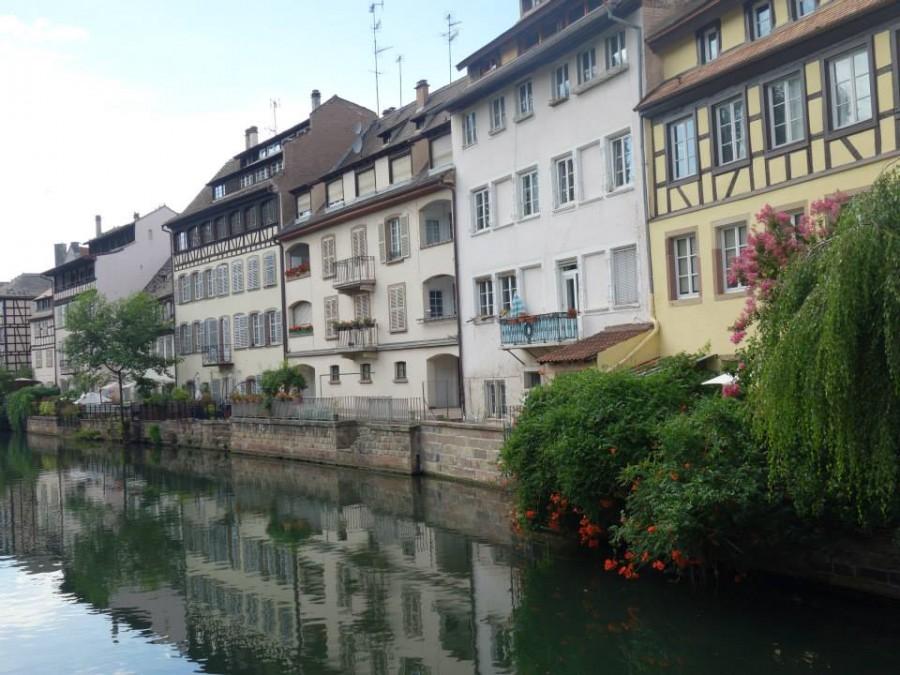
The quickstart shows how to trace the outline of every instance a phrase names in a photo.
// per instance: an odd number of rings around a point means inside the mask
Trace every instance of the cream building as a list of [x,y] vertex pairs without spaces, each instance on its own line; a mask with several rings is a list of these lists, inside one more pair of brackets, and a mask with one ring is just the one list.
[[53,305],[53,297],[52,288],[48,288],[32,301],[31,314],[29,319],[31,336],[31,354],[33,374],[34,379],[46,385],[55,385],[55,351]]
[[300,366],[308,385],[307,395],[323,397],[351,395],[423,399],[437,413],[453,417],[460,415],[458,320],[456,301],[456,265],[453,218],[453,172],[449,120],[444,107],[460,86],[455,83],[431,93],[423,80],[416,87],[417,100],[398,110],[390,110],[361,132],[346,156],[331,172],[293,189],[298,217],[279,234],[284,256],[289,361]]

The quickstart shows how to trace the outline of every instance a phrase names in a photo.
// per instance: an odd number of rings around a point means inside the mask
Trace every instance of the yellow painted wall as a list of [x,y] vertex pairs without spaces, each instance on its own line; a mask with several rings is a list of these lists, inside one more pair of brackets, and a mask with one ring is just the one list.
[[680,73],[684,72],[697,65],[698,59],[696,40],[692,34],[684,38],[671,47],[667,49],[663,55],[663,75],[664,79],[668,79]]
[[734,48],[744,42],[746,37],[744,9],[739,5],[724,13],[721,19],[721,33],[722,51]]

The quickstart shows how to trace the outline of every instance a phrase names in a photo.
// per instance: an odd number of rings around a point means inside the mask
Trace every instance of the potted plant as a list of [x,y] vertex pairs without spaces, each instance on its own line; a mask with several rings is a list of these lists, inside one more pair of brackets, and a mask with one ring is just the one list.
[[568,318],[573,319],[577,317],[578,316],[578,312],[576,308],[573,307],[568,309],[566,313]]
[[291,279],[296,279],[308,275],[310,271],[310,266],[309,262],[304,262],[285,271],[286,278]]
[[289,334],[294,337],[312,335],[313,333],[313,328],[312,324],[299,324],[289,327]]

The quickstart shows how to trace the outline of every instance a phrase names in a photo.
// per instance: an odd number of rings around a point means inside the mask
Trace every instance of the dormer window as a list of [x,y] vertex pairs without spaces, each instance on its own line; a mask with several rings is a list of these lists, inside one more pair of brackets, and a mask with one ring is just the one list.
[[328,183],[326,188],[327,198],[327,205],[329,208],[342,205],[344,201],[343,186],[343,181],[341,177]]
[[698,37],[699,40],[700,60],[703,64],[708,63],[718,58],[721,48],[721,44],[720,33],[718,25],[712,25],[702,30]]
[[311,204],[310,193],[307,191],[298,195],[296,200],[297,206],[297,219],[300,220],[310,217],[311,213]]
[[213,199],[216,200],[223,198],[225,195],[225,184],[221,183],[214,186],[213,191]]
[[792,0],[792,8],[795,21],[813,12],[818,6],[818,0]]
[[522,15],[523,15],[533,10],[542,4],[545,0],[521,0],[521,11]]
[[374,167],[370,167],[364,170],[357,171],[356,178],[357,196],[360,197],[366,196],[375,192],[376,188],[375,170]]
[[407,154],[390,159],[390,174],[391,184],[401,183],[410,180],[412,176],[411,154]]
[[755,40],[766,36],[771,33],[773,26],[773,16],[772,3],[768,0],[755,3],[749,8],[749,21],[751,37]]

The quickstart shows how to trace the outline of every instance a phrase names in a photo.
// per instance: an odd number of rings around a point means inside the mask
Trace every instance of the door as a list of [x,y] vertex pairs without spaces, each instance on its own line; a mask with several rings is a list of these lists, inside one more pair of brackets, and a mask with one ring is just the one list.
[[367,256],[367,246],[366,227],[356,227],[351,232],[351,251],[353,257],[360,257]]
[[572,310],[579,311],[580,305],[579,272],[577,262],[573,261],[568,261],[560,264],[561,300],[562,310],[567,311]]

